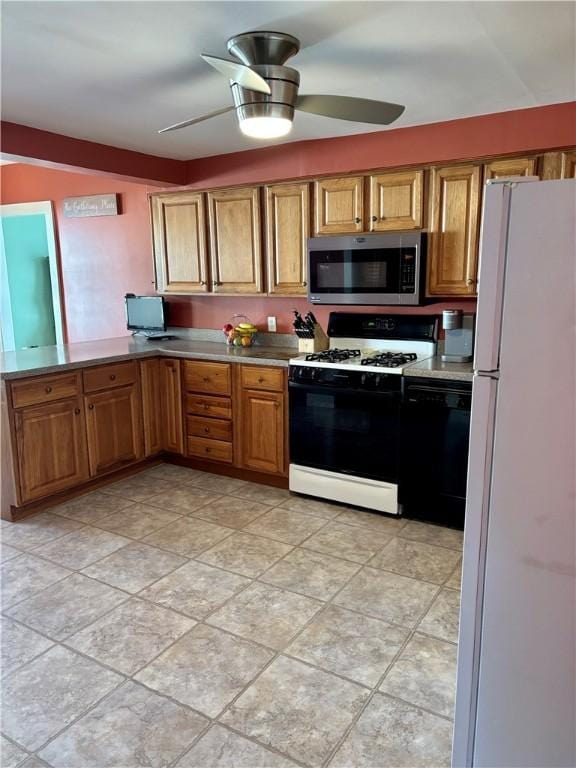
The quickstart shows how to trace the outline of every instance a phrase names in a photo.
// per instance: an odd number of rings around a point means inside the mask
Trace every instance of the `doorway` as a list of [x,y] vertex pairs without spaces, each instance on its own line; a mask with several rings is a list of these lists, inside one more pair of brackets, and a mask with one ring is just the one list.
[[1,297],[0,331],[3,351],[9,351],[64,343],[62,306],[60,292],[60,277],[54,228],[53,207],[50,201],[0,206],[0,267]]

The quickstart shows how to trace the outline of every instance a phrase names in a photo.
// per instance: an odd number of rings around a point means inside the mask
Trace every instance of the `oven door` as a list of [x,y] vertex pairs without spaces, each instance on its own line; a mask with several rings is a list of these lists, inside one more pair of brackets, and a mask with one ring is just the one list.
[[400,392],[371,392],[289,382],[290,420],[290,462],[294,464],[393,483],[397,483],[398,467],[399,411]]

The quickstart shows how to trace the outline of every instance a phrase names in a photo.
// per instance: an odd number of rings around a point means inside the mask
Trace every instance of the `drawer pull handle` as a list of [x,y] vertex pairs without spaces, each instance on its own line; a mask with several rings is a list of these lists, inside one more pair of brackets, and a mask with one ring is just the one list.
[[94,408],[94,404],[91,404],[88,406],[89,410],[93,410]]
[[45,392],[49,394],[50,393],[52,392],[52,386],[46,386],[45,388]]
[[206,411],[210,410],[209,409],[209,405],[207,404],[203,404],[203,409]]
[[81,413],[80,408],[75,408],[74,411],[75,415],[79,415]]
[[207,435],[210,431],[211,430],[207,427],[204,427],[204,431]]
[[116,375],[111,373],[109,377],[111,381],[114,381],[116,379]]
[[208,377],[203,377],[202,381],[205,383],[209,383],[210,382],[210,378]]
[[261,376],[258,379],[258,383],[260,383],[261,384],[265,382],[265,378]]
[[211,448],[207,447],[205,450],[206,453],[211,453]]

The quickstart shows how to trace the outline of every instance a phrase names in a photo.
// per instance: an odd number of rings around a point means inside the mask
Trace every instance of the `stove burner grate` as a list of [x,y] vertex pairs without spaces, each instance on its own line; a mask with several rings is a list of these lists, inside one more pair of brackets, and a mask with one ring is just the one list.
[[305,361],[324,362],[335,363],[347,360],[354,357],[358,357],[362,354],[360,349],[346,349],[342,350],[336,349],[331,349],[320,352],[306,355]]
[[395,368],[417,360],[417,355],[414,353],[404,353],[384,352],[366,358],[361,361],[361,365],[368,366]]

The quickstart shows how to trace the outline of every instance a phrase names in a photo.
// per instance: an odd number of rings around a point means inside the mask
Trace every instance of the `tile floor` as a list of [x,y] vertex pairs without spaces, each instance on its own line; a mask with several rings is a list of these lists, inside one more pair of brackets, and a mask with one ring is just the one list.
[[460,533],[415,522],[408,522],[292,495],[285,491],[164,464],[17,524],[2,522],[2,718],[1,763],[4,768],[277,768],[389,768],[450,765],[462,537]]

